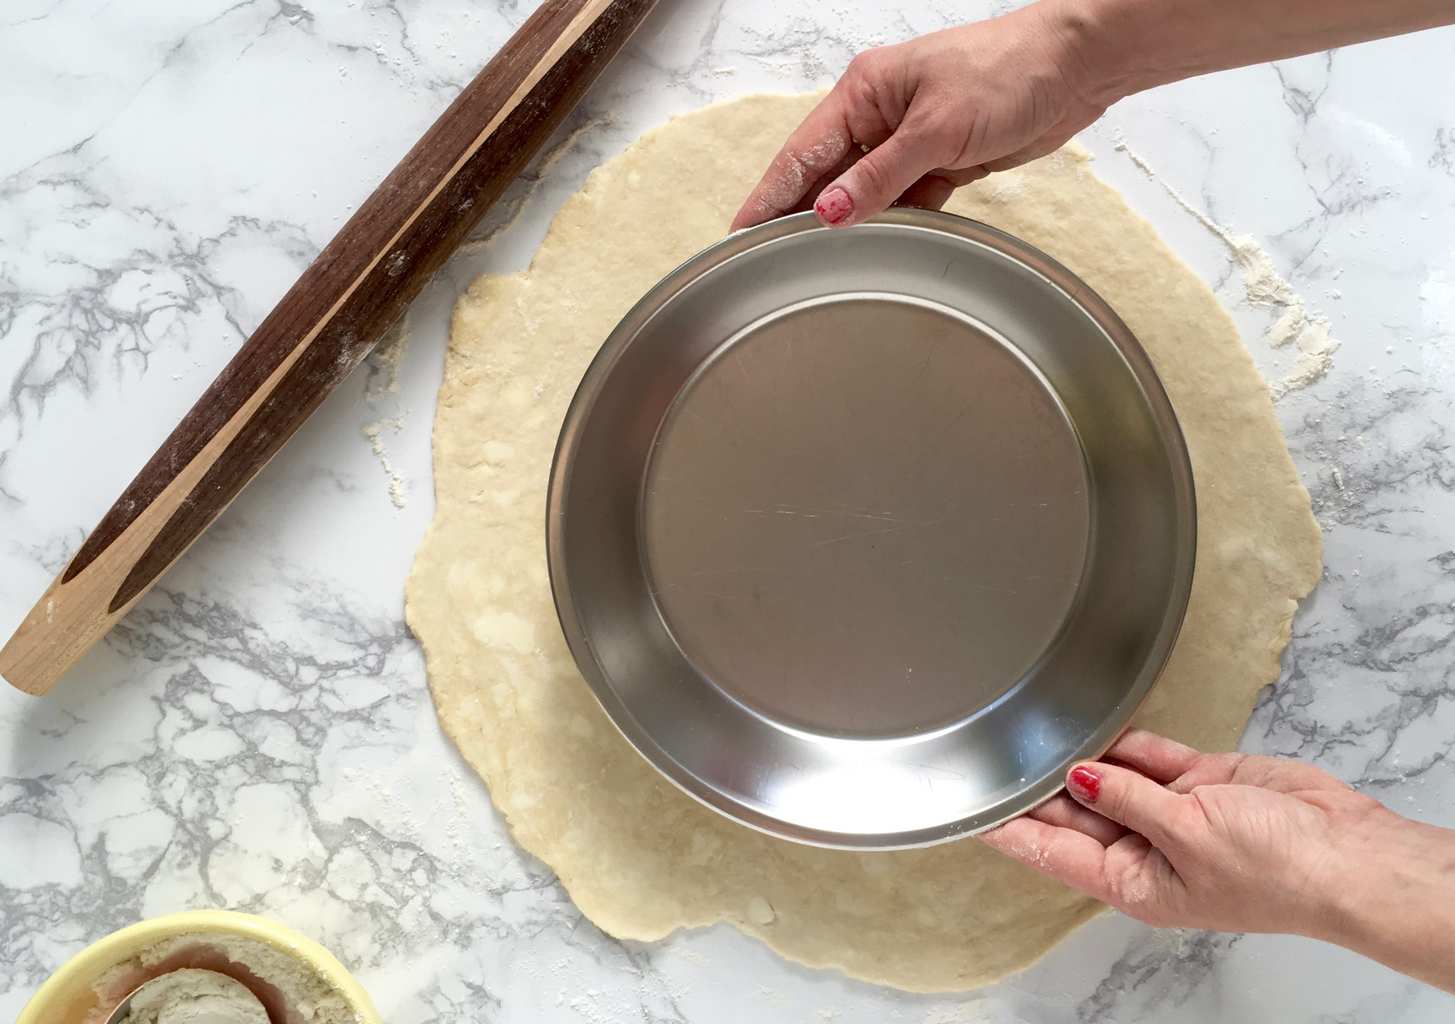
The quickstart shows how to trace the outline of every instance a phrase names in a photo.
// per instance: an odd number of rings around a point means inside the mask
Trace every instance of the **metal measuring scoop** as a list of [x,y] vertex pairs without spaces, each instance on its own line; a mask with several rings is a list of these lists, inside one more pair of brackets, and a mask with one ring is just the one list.
[[168,1024],[170,1016],[168,1010],[186,1002],[191,1013],[186,1019],[191,1024],[273,1024],[267,1011],[256,995],[243,983],[221,972],[191,968],[185,968],[166,973],[144,983],[130,993],[111,1012],[103,1024],[129,1024],[135,1014],[150,1014],[146,1019]]

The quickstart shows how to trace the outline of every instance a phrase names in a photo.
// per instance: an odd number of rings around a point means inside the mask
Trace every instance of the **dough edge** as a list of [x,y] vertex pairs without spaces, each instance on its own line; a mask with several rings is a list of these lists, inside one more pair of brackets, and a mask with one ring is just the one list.
[[[430,683],[442,725],[488,788],[518,843],[550,865],[584,914],[618,938],[649,940],[725,920],[799,962],[918,992],[969,989],[1025,968],[1104,907],[1082,897],[1051,899],[1049,913],[1008,956],[975,958],[979,948],[924,950],[898,960],[886,951],[913,941],[918,927],[869,916],[897,938],[855,946],[833,935],[843,924],[837,919],[786,927],[781,913],[766,926],[748,919],[746,899],[729,884],[710,887],[700,900],[676,891],[677,873],[604,886],[600,864],[573,860],[571,843],[549,833],[566,814],[540,825],[541,796],[520,791],[540,779],[531,757],[551,756],[512,748],[511,731],[532,708],[528,690],[498,695],[505,704],[490,708],[480,694],[495,678],[473,666],[500,654],[506,677],[534,660],[559,673],[563,642],[532,634],[544,647],[514,651],[494,626],[472,632],[441,595],[471,592],[470,581],[447,582],[460,571],[460,537],[501,533],[521,504],[493,502],[477,490],[492,474],[459,469],[458,454],[496,439],[457,437],[490,386],[516,383],[492,364],[492,346],[513,326],[534,337],[532,305],[553,274],[577,265],[565,257],[593,239],[615,245],[637,215],[603,216],[603,205],[633,206],[629,192],[674,158],[673,147],[708,153],[720,138],[752,141],[716,162],[724,180],[688,200],[710,207],[705,217],[688,210],[674,228],[662,254],[622,273],[613,314],[595,314],[579,366],[557,351],[531,350],[531,358],[566,376],[553,415],[556,427],[583,368],[617,318],[662,274],[722,232],[738,197],[815,97],[761,97],[729,101],[673,119],[598,168],[560,209],[527,272],[475,281],[457,305],[435,431],[436,516],[422,544],[408,584],[407,620],[425,649]],[[1298,600],[1316,584],[1321,565],[1319,530],[1277,424],[1267,389],[1217,299],[1115,192],[1090,174],[1086,152],[1073,145],[1022,171],[1008,172],[956,197],[948,209],[982,219],[1035,243],[1082,276],[1126,318],[1156,363],[1190,438],[1199,493],[1198,577],[1186,628],[1164,676],[1135,721],[1209,749],[1236,743],[1256,691],[1276,678]],[[654,789],[645,806],[675,805],[665,824],[701,830],[741,854],[765,857],[752,874],[782,870],[789,881],[802,878],[806,859],[901,859],[904,882],[882,889],[890,911],[914,918],[917,872],[961,861],[967,887],[989,851],[972,841],[900,854],[860,855],[797,847],[747,831],[700,807],[656,776],[606,721],[578,676],[575,683],[598,720],[586,728],[618,747],[632,767],[612,766],[616,780]],[[1186,708],[1171,681],[1210,676],[1208,660],[1228,679],[1217,708]],[[1136,278],[1155,278],[1182,329],[1121,299]],[[1190,367],[1167,361],[1190,330],[1220,342],[1215,368],[1195,346]],[[1031,917],[1041,910],[1047,883],[1016,866],[995,873],[1026,885]],[[1104,260],[1079,254],[1100,214]],[[982,922],[1003,943],[999,928],[1024,922],[1027,908],[1018,904],[1003,920]],[[529,489],[508,476],[517,465],[508,456],[492,475],[509,489]],[[1230,567],[1238,587],[1207,578]],[[1239,462],[1247,480],[1224,480]],[[543,508],[544,471],[535,480]],[[707,222],[717,235],[694,236]],[[545,580],[542,556],[533,585]],[[486,322],[507,324],[489,336]],[[655,863],[671,865],[680,849]],[[678,196],[657,205],[685,205]],[[1040,202],[1016,204],[1028,194]]]

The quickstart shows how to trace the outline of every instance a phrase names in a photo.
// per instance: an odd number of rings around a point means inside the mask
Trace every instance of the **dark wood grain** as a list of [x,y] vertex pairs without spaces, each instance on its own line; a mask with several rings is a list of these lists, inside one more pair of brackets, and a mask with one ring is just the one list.
[[[547,0],[449,107],[306,270],[130,484],[83,545],[61,579],[66,582],[80,574],[122,534],[280,366],[312,329],[318,332],[278,386],[172,516],[108,603],[113,613],[138,596],[194,540],[366,354],[550,136],[654,4],[654,0],[615,0],[560,58],[468,159],[482,129],[504,109],[522,82],[584,5],[583,0]],[[352,285],[352,290],[337,310],[331,308]]]
[[0,677],[27,693],[43,694],[108,631],[218,515],[361,359],[542,145],[654,5],[654,0],[545,0],[500,53],[463,92],[308,268],[124,492],[63,573],[48,588],[0,651]]

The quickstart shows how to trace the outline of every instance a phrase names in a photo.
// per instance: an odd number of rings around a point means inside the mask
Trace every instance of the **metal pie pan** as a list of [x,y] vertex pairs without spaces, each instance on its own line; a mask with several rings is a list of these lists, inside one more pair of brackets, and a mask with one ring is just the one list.
[[610,718],[641,754],[687,793],[741,823],[793,841],[857,850],[923,846],[990,828],[1055,794],[1070,764],[1106,750],[1156,681],[1182,622],[1194,573],[1195,511],[1191,468],[1175,415],[1147,357],[1120,318],[1080,280],[1043,253],[994,228],[949,214],[898,209],[852,230],[826,230],[808,213],[735,234],[691,258],[646,295],[616,327],[589,368],[564,420],[548,489],[547,553],[557,609],[573,657]]

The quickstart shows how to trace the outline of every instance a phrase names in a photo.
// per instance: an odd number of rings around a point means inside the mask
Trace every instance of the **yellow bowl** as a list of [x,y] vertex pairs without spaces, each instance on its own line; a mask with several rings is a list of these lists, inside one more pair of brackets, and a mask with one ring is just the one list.
[[332,954],[317,943],[292,930],[262,917],[233,912],[213,910],[185,912],[143,921],[98,940],[65,963],[40,988],[21,1012],[16,1024],[80,1024],[99,1009],[100,997],[93,987],[98,978],[112,968],[129,961],[150,946],[179,935],[196,933],[238,936],[260,941],[306,964],[339,991],[362,1024],[383,1024],[364,989]]

